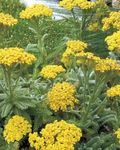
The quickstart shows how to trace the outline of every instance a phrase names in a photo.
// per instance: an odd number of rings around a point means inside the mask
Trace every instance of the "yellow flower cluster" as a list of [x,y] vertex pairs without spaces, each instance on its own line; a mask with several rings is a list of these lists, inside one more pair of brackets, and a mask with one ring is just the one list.
[[92,2],[85,0],[61,0],[63,1],[59,1],[61,2],[59,3],[61,7],[63,7],[68,10],[70,10],[74,8],[75,7],[80,7],[80,9],[90,9],[95,7],[96,6],[96,2]]
[[44,78],[48,78],[53,79],[59,74],[65,72],[65,70],[62,66],[58,65],[48,65],[44,67],[43,68],[40,73]]
[[87,0],[74,0],[76,1],[76,5],[79,7],[81,8],[79,9],[91,9],[95,7],[97,3],[96,2],[92,2]]
[[91,63],[95,65],[97,63],[100,61],[100,57],[95,56],[93,53],[89,52],[81,52],[77,54],[76,53],[77,64],[82,64],[86,65],[91,64]]
[[13,18],[11,15],[7,14],[5,14],[1,12],[0,15],[0,24],[4,25],[5,26],[12,26],[16,24],[17,24],[18,20],[17,22],[17,19]]
[[[29,136],[29,140],[28,138],[30,145],[30,146],[35,148],[35,150],[44,150],[44,146],[45,142],[44,144],[44,138],[39,136],[40,135],[36,132],[32,133],[30,133]],[[45,150],[46,150],[46,149],[45,148]]]
[[111,12],[107,18],[106,16],[103,20],[103,30],[105,31],[111,28],[112,27],[119,30],[120,28],[120,11],[116,12]]
[[66,44],[69,49],[72,49],[70,50],[76,52],[80,52],[83,51],[86,47],[87,49],[87,44],[81,41],[77,40],[71,40],[66,43]]
[[120,142],[120,128],[118,128],[116,132],[115,130],[115,136],[116,134],[118,141],[119,139],[119,144]]
[[21,116],[16,115],[12,117],[5,126],[4,130],[3,135],[5,139],[8,143],[16,141],[20,141],[26,134],[31,132],[31,124]]
[[36,132],[32,134],[31,132],[29,135],[29,140],[30,146],[35,148],[35,150],[74,150],[74,145],[79,141],[82,136],[82,132],[80,128],[76,127],[74,124],[70,124],[63,120],[59,121],[58,122],[57,120],[52,123],[46,125],[44,129],[42,129],[40,133],[41,134],[41,138]]
[[35,56],[24,51],[24,49],[15,47],[16,48],[11,48],[13,47],[9,48],[0,49],[0,65],[5,65],[9,66],[17,63],[24,64],[30,64],[34,61],[36,60]]
[[111,88],[107,90],[107,96],[110,97],[120,96],[120,85],[115,85],[117,86],[111,87]]
[[66,65],[69,65],[71,60],[71,57],[74,57],[79,53],[83,51],[87,48],[87,43],[81,42],[83,41],[75,40],[71,40],[66,43],[67,44],[67,48],[63,54],[61,61]]
[[75,0],[62,0],[62,2],[61,0],[59,4],[62,8],[63,6],[66,10],[70,10],[73,9],[76,5]]
[[116,51],[119,53],[120,53],[120,31],[116,31],[118,32],[114,32],[111,36],[107,36],[105,40],[108,46],[108,49],[111,51],[115,50]]
[[47,16],[49,17],[52,16],[53,12],[52,9],[44,5],[40,4],[36,4],[34,5],[33,5],[27,8],[20,13],[20,18],[25,19],[30,19],[34,17]]
[[66,111],[68,107],[73,108],[74,108],[75,104],[79,102],[78,101],[74,96],[75,92],[76,91],[74,86],[72,84],[65,82],[61,82],[63,83],[58,83],[54,85],[52,89],[48,92],[48,101],[50,108],[56,112],[60,110],[65,111]]
[[101,72],[115,71],[120,71],[120,64],[117,63],[117,61],[112,59],[107,58],[105,59],[100,59],[96,65],[95,68],[96,71]]
[[98,22],[97,22],[90,24],[88,27],[88,31],[94,31],[94,32],[99,30],[99,26]]

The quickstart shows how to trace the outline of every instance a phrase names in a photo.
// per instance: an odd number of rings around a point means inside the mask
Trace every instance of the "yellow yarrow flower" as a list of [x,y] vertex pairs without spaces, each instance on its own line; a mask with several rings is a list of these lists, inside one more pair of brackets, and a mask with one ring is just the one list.
[[94,32],[99,30],[99,26],[98,22],[94,23],[93,23],[89,25],[87,29],[89,30],[87,31],[94,31]]
[[112,59],[107,58],[105,59],[100,59],[96,65],[95,68],[96,71],[104,73],[104,72],[113,71],[120,71],[120,64],[117,63],[117,61]]
[[61,7],[63,7],[68,10],[71,10],[75,7],[79,7],[81,9],[91,9],[95,7],[96,6],[96,2],[92,2],[85,0],[61,0],[63,1],[59,1],[61,2],[59,3]]
[[120,142],[120,128],[118,128],[116,132],[115,130],[115,136],[116,134],[118,141],[119,139],[119,144]]
[[74,57],[79,53],[85,50],[87,47],[88,46],[87,43],[77,40],[71,40],[66,43],[67,47],[67,48],[63,54],[62,57],[61,61],[66,65],[69,65],[71,61],[71,57]]
[[80,9],[91,9],[95,8],[95,7],[97,3],[96,2],[92,2],[85,0],[75,0],[76,2],[76,6],[80,7]]
[[116,12],[111,12],[108,17],[105,17],[102,22],[103,22],[103,30],[105,31],[111,28],[112,27],[116,29],[120,30],[120,11]]
[[105,42],[107,43],[108,47],[109,50],[112,51],[118,51],[116,52],[120,53],[120,31],[116,31],[118,32],[115,32],[111,35],[106,37]]
[[40,150],[40,148],[44,147],[44,139],[42,137],[41,138],[37,132],[33,132],[35,133],[30,133],[29,136],[29,140],[28,138],[30,145],[30,146],[35,148],[35,150]]
[[74,124],[70,124],[63,120],[59,121],[55,120],[57,121],[52,122],[54,123],[47,124],[41,131],[39,136],[38,133],[34,132],[29,134],[29,140],[30,146],[35,148],[35,150],[66,150],[74,150],[74,145],[79,141],[82,136],[82,132],[80,128],[76,127]]
[[31,132],[31,124],[21,116],[16,115],[12,117],[5,126],[4,129],[3,135],[5,139],[7,142],[8,143],[12,142],[19,141],[23,138],[23,136],[27,135],[26,134]]
[[63,111],[65,111],[69,108],[67,107],[74,108],[75,104],[79,103],[78,102],[78,101],[74,96],[76,91],[74,86],[72,84],[65,82],[61,82],[63,83],[58,83],[54,85],[52,89],[49,91],[47,97],[48,95],[48,103],[51,109],[55,111],[56,112],[60,110]]
[[12,26],[16,24],[17,24],[18,20],[17,22],[17,19],[16,19],[10,15],[9,14],[5,14],[1,12],[0,15],[0,24],[4,25],[5,26]]
[[52,16],[53,12],[52,9],[42,4],[36,4],[34,5],[33,5],[29,7],[28,7],[20,13],[20,18],[25,19],[32,19],[33,17],[48,16],[48,17]]
[[65,72],[65,69],[60,65],[48,65],[44,67],[43,67],[40,73],[40,75],[41,75],[45,78],[53,79],[57,77],[58,74]]
[[81,52],[77,54],[76,55],[77,64],[81,64],[86,65],[91,64],[91,63],[95,65],[97,63],[100,61],[100,57],[95,56],[93,53],[89,52]]
[[88,45],[86,45],[88,44],[79,40],[69,40],[66,44],[68,48],[72,49],[70,50],[76,52],[80,52],[86,49]]
[[75,0],[62,0],[62,2],[61,0],[59,4],[62,8],[63,6],[66,10],[70,10],[73,9],[76,5]]
[[110,97],[120,96],[120,85],[115,85],[117,86],[111,87],[111,88],[107,90],[107,96]]
[[36,60],[35,56],[24,51],[24,49],[15,47],[10,47],[12,48],[8,48],[0,49],[0,65],[5,65],[10,66],[17,63],[24,64],[28,64],[28,65],[32,63],[32,62]]

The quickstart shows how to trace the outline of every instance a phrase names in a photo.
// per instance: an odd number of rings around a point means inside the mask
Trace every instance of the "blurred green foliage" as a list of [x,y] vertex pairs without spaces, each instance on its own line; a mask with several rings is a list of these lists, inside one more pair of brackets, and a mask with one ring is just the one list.
[[[1,40],[0,47],[13,47],[15,46],[24,47],[28,44],[27,43],[33,42],[35,40],[34,36],[33,36],[31,31],[26,27],[27,25],[22,22],[24,21],[19,20],[19,22],[15,27],[9,28],[4,28],[6,29],[0,28],[1,35],[0,36]],[[18,19],[19,19],[19,14],[21,11],[21,10],[25,9],[25,6],[18,1],[20,0],[0,0],[0,12],[8,13],[12,15],[14,17]]]

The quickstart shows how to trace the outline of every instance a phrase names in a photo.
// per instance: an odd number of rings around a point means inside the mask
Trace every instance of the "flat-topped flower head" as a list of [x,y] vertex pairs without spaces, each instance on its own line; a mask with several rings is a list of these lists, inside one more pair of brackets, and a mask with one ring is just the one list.
[[95,7],[96,6],[96,2],[92,2],[85,0],[61,0],[63,1],[59,1],[61,2],[59,3],[61,7],[63,7],[67,10],[71,10],[75,7],[79,7],[81,9],[91,9]]
[[106,16],[103,20],[103,30],[105,31],[111,28],[112,26],[112,28],[120,30],[120,11],[116,12],[111,12],[107,18]]
[[5,139],[7,142],[8,143],[12,142],[19,141],[27,134],[31,132],[31,124],[25,119],[21,116],[16,115],[12,117],[5,126],[4,128],[3,135]]
[[35,150],[67,150],[74,150],[74,145],[81,139],[82,135],[82,130],[73,124],[68,123],[64,120],[58,121],[57,120],[52,123],[48,124],[41,130],[40,135],[37,133],[36,132],[32,133],[29,134],[29,140],[30,146],[35,148]]
[[71,51],[78,52],[85,50],[87,47],[88,46],[87,43],[84,42],[79,40],[69,40],[66,44],[69,49],[70,47]]
[[112,59],[107,58],[105,59],[100,59],[96,65],[95,68],[96,71],[103,73],[110,71],[120,71],[120,64],[117,63],[117,61]]
[[61,110],[62,111],[66,111],[70,106],[70,108],[74,108],[76,106],[74,105],[78,103],[78,101],[75,97],[75,95],[74,97],[76,91],[74,86],[71,84],[67,82],[61,82],[63,83],[58,83],[54,85],[52,89],[49,91],[47,97],[48,95],[48,104],[52,110],[56,112]]
[[119,139],[119,144],[120,142],[120,128],[118,128],[115,132],[115,136],[116,134],[118,141]]
[[12,26],[18,23],[17,19],[16,19],[10,15],[9,14],[5,14],[1,12],[0,15],[0,24],[4,26]]
[[71,60],[72,60],[71,57],[74,57],[79,53],[83,51],[87,48],[88,44],[82,41],[78,40],[70,40],[66,43],[67,47],[64,53],[63,53],[61,61],[66,65],[66,66],[70,64]]
[[93,65],[91,64],[96,65],[96,62],[97,64],[100,60],[100,57],[96,56],[92,53],[90,52],[83,52],[85,51],[81,52],[77,54],[76,55],[77,64],[81,64],[85,65],[89,66],[87,65]]
[[97,32],[99,30],[99,26],[98,22],[96,22],[89,24],[89,25],[87,29],[89,31]]
[[28,7],[20,13],[20,18],[25,19],[32,19],[34,17],[38,17],[42,16],[51,17],[53,13],[52,9],[42,4],[36,4],[34,5],[33,5],[29,7]]
[[107,96],[110,97],[120,96],[120,85],[115,85],[117,86],[111,87],[111,88],[107,90]]
[[27,65],[32,64],[32,62],[36,60],[35,56],[31,54],[24,51],[24,49],[16,47],[10,47],[12,48],[8,48],[0,49],[0,65],[5,65],[10,66],[14,64],[29,64]]
[[62,8],[63,6],[66,10],[70,10],[73,9],[76,5],[76,4],[75,0],[62,0],[62,2],[61,0],[59,4]]
[[112,51],[116,51],[116,52],[120,53],[120,31],[116,31],[118,32],[115,32],[111,35],[106,37],[105,42],[107,43],[108,47],[109,50]]
[[43,67],[40,73],[40,75],[44,77],[45,78],[52,79],[56,78],[58,74],[65,72],[65,69],[60,65],[48,65],[44,67]]
[[86,9],[84,10],[88,9],[92,9],[95,8],[96,4],[96,2],[92,2],[87,0],[75,0],[76,2],[76,6],[80,7],[80,9]]

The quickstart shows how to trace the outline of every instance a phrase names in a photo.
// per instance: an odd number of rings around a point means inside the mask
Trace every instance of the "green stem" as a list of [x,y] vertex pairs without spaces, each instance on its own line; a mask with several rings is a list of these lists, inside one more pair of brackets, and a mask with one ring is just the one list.
[[80,38],[83,39],[84,39],[83,34],[85,30],[85,28],[86,18],[84,10],[82,10],[82,14],[81,25]]
[[8,92],[6,92],[10,94],[9,95],[10,100],[14,99],[13,98],[13,91],[11,79],[12,78],[11,75],[11,68],[6,66],[3,66],[4,75],[5,79],[5,85]]
[[[75,26],[75,28],[76,30],[80,28],[80,24],[78,19],[75,14],[74,10],[72,8],[71,12],[74,20]],[[76,31],[76,36],[79,40],[81,38],[80,35],[80,31]]]
[[117,97],[115,100],[115,108],[117,113],[118,119],[120,116],[120,109]]
[[83,83],[84,91],[84,101],[88,100],[86,99],[87,91],[88,87],[87,89],[88,83],[88,79],[89,81],[88,77],[89,79],[86,69],[85,71],[85,67],[83,67],[82,72],[83,70],[83,74],[84,78],[83,76],[84,85]]
[[[90,113],[91,106],[94,102],[100,93],[104,86],[106,82],[105,81],[105,76],[104,76],[100,79],[97,75],[97,78],[99,78],[98,81],[95,86],[92,94],[90,100],[89,98],[89,103],[86,109],[84,114],[83,115],[83,121],[82,119],[83,123],[85,123],[86,119],[87,121],[88,116]],[[97,79],[96,80],[97,82]]]

